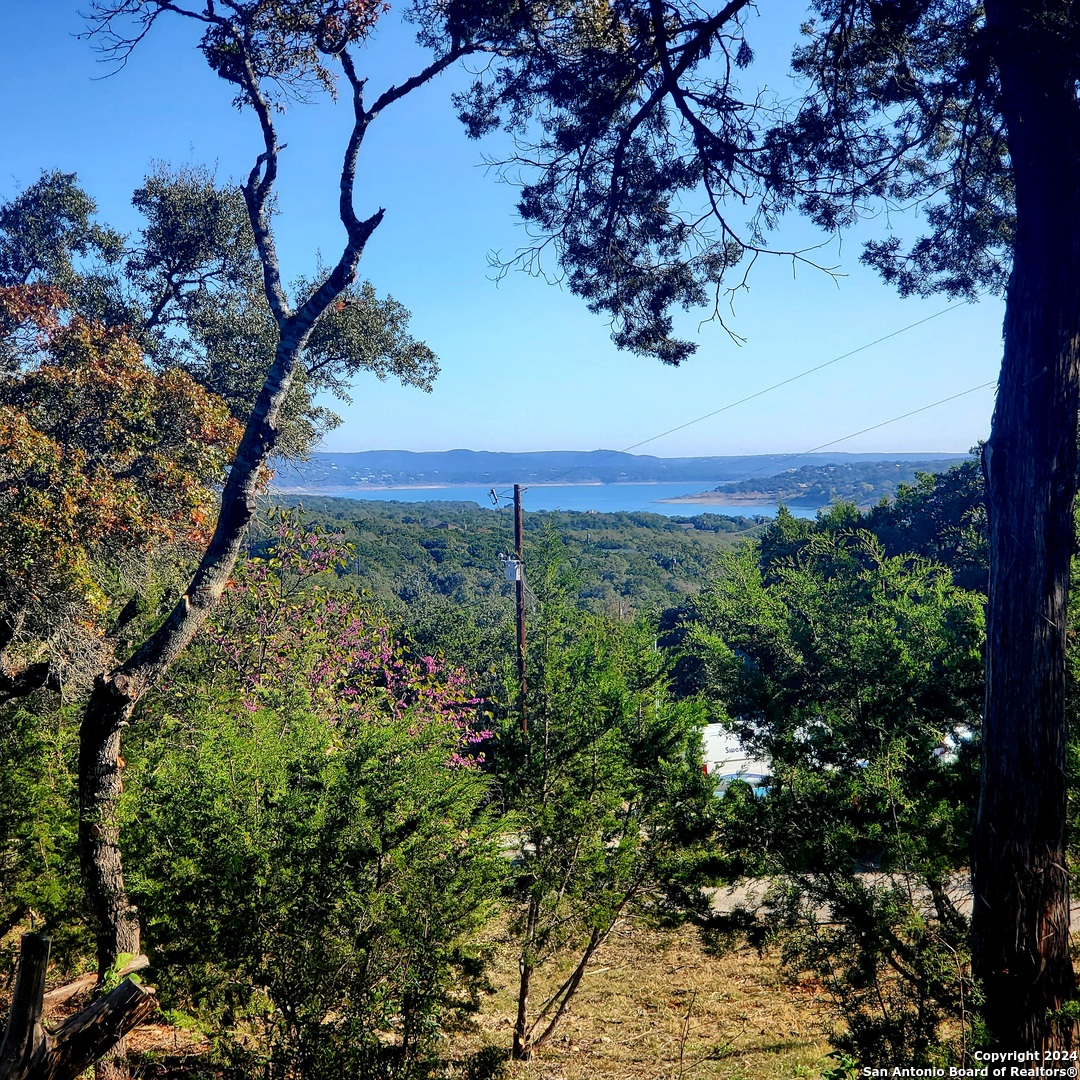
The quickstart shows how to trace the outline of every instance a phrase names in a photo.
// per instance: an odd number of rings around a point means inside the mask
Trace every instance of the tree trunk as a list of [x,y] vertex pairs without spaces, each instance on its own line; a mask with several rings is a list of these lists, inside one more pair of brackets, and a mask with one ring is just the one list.
[[[79,838],[80,860],[96,937],[99,973],[111,966],[120,952],[140,952],[139,923],[124,886],[116,807],[122,790],[119,763],[121,735],[140,699],[157,683],[202,627],[224,590],[236,564],[252,516],[263,471],[277,439],[280,413],[312,326],[322,308],[310,311],[305,307],[300,314],[290,316],[283,327],[273,363],[247,425],[222,493],[221,508],[213,537],[188,588],[164,624],[116,671],[98,677],[81,722],[79,768],[80,816]],[[339,279],[337,291],[344,287],[347,277],[340,269],[330,278]]]
[[[527,1045],[529,1050],[538,1050],[551,1038],[577,990],[590,960],[598,947],[606,939],[607,931],[603,935],[595,928],[579,962],[569,977],[561,986],[551,1004],[558,1002],[555,1014],[541,1034],[534,1039],[530,1038]],[[536,1020],[540,1021],[543,1017],[542,1013]]]
[[[121,953],[140,953],[140,929],[136,908],[129,901],[124,884],[116,810],[122,790],[119,764],[121,729],[126,726],[130,707],[102,708],[102,701],[115,697],[108,682],[100,680],[88,704],[80,729],[79,785],[80,803],[79,838],[80,863],[95,932],[98,974],[106,972]],[[126,1063],[126,1041],[121,1035],[106,1051],[95,1067],[95,1080],[123,1080],[128,1074]]]
[[106,971],[121,953],[139,954],[140,934],[136,910],[128,899],[124,885],[118,830],[115,812],[122,790],[119,760],[122,727],[126,725],[130,710],[126,701],[116,701],[111,682],[101,679],[89,701],[80,728],[79,786],[80,801],[79,850],[84,883],[92,903],[92,918],[95,931],[98,973]]
[[533,894],[530,899],[522,951],[519,960],[519,985],[516,1016],[513,1039],[512,1057],[517,1060],[529,1060],[531,1055],[528,1043],[528,1006],[532,974],[534,969],[534,956],[536,932],[539,913],[539,901]]
[[1074,976],[1068,948],[1069,892],[1066,868],[1066,791],[1065,644],[1070,562],[1074,545],[1073,507],[1076,490],[1078,375],[1080,339],[1080,130],[1069,49],[1037,24],[1041,16],[1027,6],[991,0],[987,5],[988,29],[1001,77],[1002,103],[1016,188],[1017,229],[1004,328],[1004,355],[991,436],[984,451],[990,535],[990,584],[987,617],[986,693],[981,782],[973,856],[973,968],[986,997],[983,1012],[995,1046],[1011,1050],[1044,1050],[1071,1045],[1071,1025],[1051,1015],[1074,994]]
[[[190,584],[165,623],[117,671],[97,677],[80,726],[79,784],[80,804],[79,840],[80,862],[95,935],[99,974],[111,967],[120,953],[140,953],[140,929],[136,909],[130,902],[124,884],[117,812],[122,788],[120,772],[121,734],[140,699],[157,683],[202,627],[231,577],[254,511],[264,468],[277,439],[280,412],[313,323],[323,308],[306,308],[288,318],[283,328],[273,363],[247,425],[222,493],[221,507],[214,535]],[[96,1080],[125,1080],[128,1074],[122,1037],[96,1065]],[[339,292],[347,279],[340,267],[331,276]],[[321,291],[336,295],[331,286]]]
[[0,1049],[0,1080],[6,1080],[36,1063],[44,1050],[45,1034],[41,1021],[42,1006],[51,940],[43,934],[27,934],[22,936],[20,958],[9,1016]]

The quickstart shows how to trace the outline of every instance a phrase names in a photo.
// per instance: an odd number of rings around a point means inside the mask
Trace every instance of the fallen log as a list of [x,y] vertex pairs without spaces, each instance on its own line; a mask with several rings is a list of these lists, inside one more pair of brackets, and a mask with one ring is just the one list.
[[22,937],[20,961],[9,1018],[0,1047],[0,1080],[72,1080],[100,1058],[131,1030],[148,1019],[155,1012],[157,1005],[153,990],[127,978],[113,990],[70,1018],[53,1032],[46,1031],[41,1023],[50,938],[40,934],[27,934]]
[[[97,972],[92,972],[79,977],[70,983],[45,993],[43,997],[43,1007],[46,1012],[94,987],[98,980]],[[149,968],[149,959],[144,955],[134,956],[118,973],[118,977],[122,979],[128,975]]]

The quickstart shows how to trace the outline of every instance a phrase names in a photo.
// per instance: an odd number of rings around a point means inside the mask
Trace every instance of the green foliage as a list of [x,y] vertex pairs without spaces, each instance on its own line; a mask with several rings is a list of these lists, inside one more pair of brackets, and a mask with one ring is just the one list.
[[989,559],[985,484],[981,461],[981,448],[975,448],[968,460],[935,477],[922,473],[912,485],[901,485],[894,500],[875,507],[861,520],[882,541],[889,555],[909,552],[948,566],[957,586],[986,593],[988,585]]
[[[793,71],[806,82],[807,92],[785,134],[777,131],[774,142],[795,203],[827,232],[844,227],[881,205],[925,205],[923,233],[906,248],[899,234],[866,243],[863,257],[904,295],[942,293],[972,297],[1004,287],[1016,232],[1013,179],[1001,108],[999,61],[983,7],[940,0],[875,8],[842,0],[819,0],[804,28],[806,41],[794,54]],[[1068,45],[1051,40],[1061,34],[1067,41],[1076,29],[1028,18],[1029,47],[1068,52]]]
[[861,1075],[857,1061],[848,1054],[842,1051],[834,1051],[827,1056],[835,1060],[836,1064],[825,1069],[821,1075],[821,1080],[854,1080]]
[[[227,403],[234,418],[244,422],[251,411],[274,354],[278,330],[263,295],[263,276],[241,188],[219,183],[207,169],[158,167],[135,192],[131,201],[144,219],[135,239],[122,236],[96,220],[96,206],[71,174],[49,173],[0,207],[0,286],[35,284],[63,289],[80,315],[111,327],[123,326],[157,367],[183,370]],[[428,389],[439,369],[432,351],[408,333],[408,312],[391,297],[380,299],[368,282],[353,282],[317,322],[284,406],[276,454],[302,458],[340,418],[313,399],[321,391],[347,398],[347,381],[360,370]],[[0,341],[0,370],[20,366],[6,335]],[[296,281],[296,292],[312,289],[310,280]]]
[[[95,221],[96,203],[78,187],[74,173],[44,172],[41,178],[14,198],[0,205],[0,288],[45,284],[65,291],[78,310],[99,318],[103,311],[103,298],[113,294],[117,264],[127,238]],[[0,369],[20,366],[6,340],[0,347]],[[121,315],[122,303],[112,303],[117,322],[128,321]]]
[[868,530],[881,542],[889,556],[915,555],[950,568],[955,585],[986,594],[988,582],[988,533],[985,486],[981,462],[981,448],[974,448],[968,459],[938,474],[919,473],[913,483],[900,483],[893,499],[883,499],[869,510],[857,511],[852,503],[838,503],[820,515],[817,524],[793,517],[782,507],[775,523],[761,535],[762,553],[768,563],[781,552],[792,553],[812,532],[856,528]]
[[130,888],[146,918],[146,939],[163,971],[163,995],[171,1005],[200,1014],[218,1034],[221,1052],[240,1067],[274,1076],[396,1078],[428,1076],[440,1031],[477,1007],[484,957],[471,943],[472,934],[487,916],[505,870],[492,823],[484,810],[488,784],[470,760],[483,736],[469,722],[477,710],[460,676],[429,658],[411,658],[392,643],[384,626],[309,581],[337,557],[324,540],[300,536],[283,520],[274,553],[245,567],[219,619],[189,654],[145,718],[145,734],[131,755],[125,801]]
[[823,506],[840,501],[851,502],[864,507],[886,499],[898,497],[898,493],[922,476],[931,484],[933,475],[952,463],[943,461],[861,461],[807,465],[787,470],[776,475],[744,480],[719,486],[716,490],[738,495],[759,497],[764,501],[782,502],[792,505]]
[[[515,263],[537,269],[549,244],[556,248],[571,288],[595,310],[612,318],[617,344],[676,364],[694,351],[694,343],[674,337],[673,312],[702,305],[713,311],[721,289],[737,296],[755,260],[745,257],[777,250],[766,238],[795,207],[830,236],[883,209],[919,206],[922,233],[906,245],[898,234],[867,243],[863,258],[905,295],[937,292],[970,297],[1004,287],[1016,231],[1013,178],[1001,108],[999,64],[1013,62],[1010,46],[999,42],[982,6],[938,0],[915,4],[819,0],[811,6],[792,65],[802,87],[794,103],[781,103],[752,76],[754,27],[740,4],[705,8],[672,2],[642,11],[618,5],[573,11],[557,22],[562,48],[539,48],[532,64],[521,74],[484,70],[458,105],[474,138],[502,123],[519,137],[519,151],[504,163],[509,175],[525,174],[519,212],[539,235]],[[1054,60],[1052,83],[1074,110],[1076,20],[1066,4],[1046,15],[1037,5],[1016,20],[1029,50]],[[708,211],[702,216],[696,191],[709,192]]]
[[[20,692],[16,676],[34,664],[48,668],[53,683],[78,683],[108,664],[111,642],[105,641],[103,618],[113,603],[116,609],[153,574],[140,566],[182,561],[207,538],[218,485],[240,432],[220,402],[180,370],[152,371],[137,344],[123,329],[110,329],[69,312],[64,294],[43,286],[0,288],[0,322],[19,347],[20,370],[0,382],[0,509],[5,525],[0,544],[0,691]],[[134,579],[119,597],[106,592],[124,567]]]
[[791,520],[778,522],[759,547],[725,557],[718,578],[700,595],[688,641],[706,673],[705,681],[745,746],[773,763],[767,798],[740,800],[724,825],[728,846],[748,852],[759,872],[777,874],[783,884],[772,894],[773,921],[792,969],[811,969],[831,990],[848,1026],[837,1044],[863,1061],[938,1062],[959,1052],[954,1040],[971,1021],[974,996],[967,969],[966,922],[952,894],[956,878],[968,864],[970,828],[977,788],[977,744],[982,693],[982,598],[955,587],[947,570],[913,557],[890,557],[870,533],[833,528],[827,520],[794,529]]
[[665,659],[656,649],[654,628],[644,621],[623,622],[578,612],[566,602],[573,589],[572,575],[560,558],[561,541],[553,536],[527,559],[530,585],[540,601],[531,630],[527,734],[520,731],[520,712],[509,709],[502,718],[500,748],[492,761],[499,791],[520,845],[515,863],[522,970],[530,972],[566,950],[578,950],[575,973],[514,1038],[519,1054],[545,1042],[564,1012],[593,953],[601,947],[620,918],[631,913],[664,919],[707,904],[699,888],[716,868],[711,845],[715,823],[714,787],[701,770],[700,703],[669,700]]
[[761,190],[759,106],[741,96],[735,73],[753,59],[739,16],[719,17],[687,5],[669,4],[650,12],[623,5],[577,5],[554,9],[544,24],[548,32],[534,44],[529,61],[518,68],[483,70],[456,103],[470,135],[477,138],[501,124],[519,138],[519,152],[506,165],[516,179],[525,174],[519,213],[544,239],[515,262],[537,270],[542,250],[553,241],[570,288],[612,323],[616,344],[676,365],[694,351],[694,344],[674,337],[671,310],[710,303],[727,272],[738,265],[751,241],[725,219],[702,229],[694,191],[709,190],[715,207],[730,193],[744,204]]
[[[124,274],[148,306],[148,331],[163,324],[178,324],[184,315],[199,309],[217,289],[247,290],[262,277],[242,191],[233,185],[218,186],[208,169],[196,167],[173,170],[159,165],[133,194],[131,203],[143,216],[145,223],[140,229],[138,247],[126,253]],[[161,348],[167,345],[155,334],[155,341]]]
[[72,970],[85,956],[89,946],[88,929],[82,916],[82,900],[76,849],[77,829],[77,734],[70,708],[50,710],[33,698],[33,707],[14,705],[0,707],[0,946],[0,980],[14,977],[17,939],[8,935],[17,928],[32,928],[49,934],[53,938],[52,957],[66,972]]
[[[342,570],[342,584],[358,583],[407,623],[429,648],[452,652],[439,634],[472,621],[490,630],[511,613],[512,600],[498,556],[514,547],[512,514],[455,502],[403,503],[306,496],[278,496],[284,506],[301,502],[310,519],[341,533],[355,549],[356,561]],[[620,615],[644,614],[682,603],[698,590],[716,553],[742,542],[755,520],[711,514],[673,518],[651,513],[594,513],[556,511],[525,514],[525,534],[532,541],[552,529],[564,538],[564,557],[577,571],[576,604],[597,614]],[[486,647],[489,656],[507,652],[503,638],[493,638]]]
[[[121,970],[134,958],[134,954],[122,952],[117,954],[109,968],[102,974],[100,986],[102,993],[109,993],[121,983]],[[136,973],[127,977],[137,985],[142,981]]]

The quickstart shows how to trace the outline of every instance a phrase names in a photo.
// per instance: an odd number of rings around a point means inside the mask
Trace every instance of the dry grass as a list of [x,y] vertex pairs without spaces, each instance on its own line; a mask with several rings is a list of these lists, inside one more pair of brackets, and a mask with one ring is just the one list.
[[[614,937],[598,952],[554,1038],[529,1062],[510,1063],[506,1080],[768,1080],[820,1076],[829,1048],[824,1035],[830,1017],[815,983],[792,985],[780,976],[776,959],[744,948],[719,958],[706,954],[692,928],[666,933],[638,926]],[[501,938],[490,975],[495,992],[485,999],[472,1031],[454,1038],[446,1050],[457,1063],[486,1046],[509,1050],[516,1007],[516,954],[512,944]],[[128,1038],[128,1050],[140,1060],[135,1073],[145,1078],[186,1077],[198,1066],[210,1046],[201,1036],[160,1021],[139,1028]],[[574,963],[569,956],[563,967],[543,970],[534,979],[533,1003],[541,1003]],[[87,1003],[86,994],[45,1017],[50,1028]],[[491,927],[493,937],[505,933],[501,924]]]
[[[776,960],[745,948],[720,958],[706,955],[693,929],[685,928],[672,934],[638,928],[610,940],[596,956],[558,1030],[532,1062],[512,1064],[507,1075],[512,1080],[756,1080],[792,1077],[820,1077],[829,1048],[824,1036],[829,1015],[815,985],[791,985],[780,977]],[[492,977],[498,991],[485,1003],[477,1022],[477,1031],[454,1047],[458,1053],[488,1045],[506,1048],[511,1044],[517,973],[513,950],[506,942],[500,947]],[[571,964],[568,957],[566,970],[545,972],[534,980],[533,1003],[542,1003]]]

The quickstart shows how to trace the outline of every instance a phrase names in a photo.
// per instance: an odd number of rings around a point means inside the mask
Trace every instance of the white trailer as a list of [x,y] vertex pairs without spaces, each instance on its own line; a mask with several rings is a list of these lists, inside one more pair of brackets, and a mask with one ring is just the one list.
[[763,794],[766,786],[766,778],[771,774],[771,766],[767,761],[754,757],[742,746],[737,737],[720,724],[709,724],[703,730],[704,770],[707,775],[716,777],[718,793],[722,793],[730,782],[737,779],[744,780],[758,792]]

